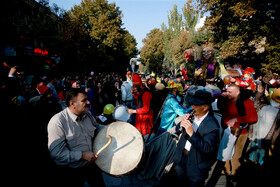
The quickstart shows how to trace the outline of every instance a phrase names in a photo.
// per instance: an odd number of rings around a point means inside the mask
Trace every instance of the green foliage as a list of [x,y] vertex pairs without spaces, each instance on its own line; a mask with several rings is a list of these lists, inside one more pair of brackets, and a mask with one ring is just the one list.
[[[192,1],[188,0],[182,9],[182,15],[178,10],[176,5],[174,5],[168,16],[168,25],[162,24],[161,31],[157,29],[152,30],[143,41],[144,41],[144,45],[141,51],[141,57],[144,62],[152,69],[157,71],[162,65],[174,74],[176,74],[181,64],[185,63],[184,51],[189,48],[193,48],[203,44],[203,43],[213,41],[213,33],[209,31],[204,30],[200,31],[195,31],[195,27],[197,24],[199,16],[199,13],[195,7],[191,5]],[[187,64],[191,67],[187,67],[194,69],[194,64]],[[161,33],[160,37],[154,33]],[[154,44],[156,43],[160,44],[160,46]]]
[[213,32],[212,32],[208,30],[204,29],[205,30],[193,31],[191,34],[191,42],[199,46],[201,46],[207,42],[213,42],[214,40],[214,36]]
[[185,4],[184,3],[183,11],[184,19],[185,19],[184,23],[184,27],[186,31],[194,31],[194,29],[197,24],[199,16],[199,12],[196,10],[195,9],[191,4],[191,0],[187,0],[189,1]]
[[147,35],[145,39],[143,39],[144,46],[142,47],[140,55],[141,55],[141,60],[145,65],[150,67],[152,69],[158,71],[156,72],[160,72],[164,56],[164,55],[163,34],[161,30],[157,29],[153,29]]
[[185,60],[184,53],[185,49],[193,47],[192,46],[192,44],[190,42],[190,33],[187,31],[181,31],[180,35],[178,37],[171,40],[170,41],[170,48],[172,55],[172,59],[173,65],[175,72],[174,71],[175,75],[179,69],[180,65],[185,62]]
[[[245,1],[241,0],[234,1],[210,0],[198,0],[201,10],[210,12],[210,16],[206,19],[206,27],[214,32],[214,42],[221,51],[221,56],[226,60],[230,59],[237,60],[245,66],[249,65],[258,68],[262,65],[263,66],[262,70],[265,71],[269,70],[280,71],[278,63],[280,59],[279,51],[280,51],[279,41],[280,35],[280,24],[279,26],[280,18],[279,14],[280,8],[280,2],[273,0],[262,1],[262,0]],[[265,45],[261,46],[257,43],[262,39],[266,39]],[[265,51],[261,52],[258,52],[260,47],[265,47]]]
[[[165,66],[172,70],[175,75],[179,68],[180,64],[183,63],[184,59],[184,50],[190,46],[189,38],[189,33],[190,31],[184,29],[183,25],[184,25],[188,27],[192,24],[190,24],[182,21],[182,14],[179,13],[177,9],[177,5],[173,5],[173,10],[170,11],[170,15],[168,17],[168,27],[164,24],[162,24],[163,37],[164,49],[164,55],[167,60]],[[186,10],[186,9],[185,5],[183,10],[183,11]],[[185,11],[185,15],[187,16],[187,12]],[[189,14],[188,16],[191,17]],[[185,21],[187,20],[186,18]]]
[[138,52],[136,46],[137,44],[135,38],[126,30],[122,26],[122,13],[114,3],[110,3],[106,0],[83,0],[80,5],[76,5],[64,15],[64,23],[65,27],[63,35],[64,40],[69,51],[66,58],[70,61],[73,59],[91,67],[98,67],[103,69],[108,68],[111,70],[117,71],[122,67],[127,66],[130,58],[136,56]]
[[278,59],[280,59],[280,42],[277,42],[275,46],[268,45],[266,48],[269,52],[268,56],[267,54],[268,63],[262,63],[262,69],[261,69],[264,73],[270,70],[273,72],[279,72],[280,70],[280,64]]

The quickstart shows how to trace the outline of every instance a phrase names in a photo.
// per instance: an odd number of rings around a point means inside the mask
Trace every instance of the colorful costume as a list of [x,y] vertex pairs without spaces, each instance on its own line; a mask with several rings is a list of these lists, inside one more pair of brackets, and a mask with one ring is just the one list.
[[[207,82],[211,82],[215,80],[214,79],[218,77],[220,72],[220,67],[218,62],[216,61],[215,56],[215,52],[213,47],[212,46],[204,46],[202,52],[202,59],[198,59],[198,65],[195,72],[195,77],[200,80],[203,79],[207,81]],[[205,44],[207,45],[207,43]]]
[[160,126],[158,130],[158,134],[162,134],[161,133],[166,131],[173,127],[175,125],[174,121],[177,116],[182,116],[185,114],[190,112],[191,110],[191,108],[186,109],[182,106],[181,106],[179,102],[174,95],[170,94],[169,93],[166,99],[167,100],[164,107],[161,120]]
[[144,136],[150,133],[152,128],[154,124],[153,114],[153,110],[151,108],[151,102],[152,96],[150,92],[149,92],[147,88],[143,88],[138,94],[134,94],[134,98],[137,99],[137,103],[136,116],[135,126],[143,135]]
[[[174,121],[177,116],[182,116],[185,114],[190,112],[191,111],[191,107],[187,109],[182,106],[176,98],[176,96],[172,94],[168,94],[165,100],[166,100],[162,115],[161,120],[160,126],[158,130],[157,134],[160,134],[168,130],[174,126],[175,125]],[[169,85],[166,87],[170,89],[177,88],[179,92],[182,86],[180,83],[176,83],[176,81],[172,80],[170,81],[169,81],[167,85]]]
[[241,78],[236,78],[236,80],[235,84],[240,86],[240,93],[238,97],[236,102],[236,106],[238,110],[239,116],[245,116],[246,114],[244,103],[244,101],[248,99],[252,96],[253,92],[256,88],[256,85],[254,81],[253,77],[255,73],[253,69],[249,67],[245,69]]
[[[138,92],[133,94],[133,97],[138,100],[137,101],[136,117],[135,126],[142,134],[144,136],[150,133],[152,128],[154,124],[153,113],[154,113],[152,109],[151,110],[151,105],[152,95],[146,87],[144,87]],[[133,75],[133,86],[141,86],[142,84],[141,77],[138,75]]]

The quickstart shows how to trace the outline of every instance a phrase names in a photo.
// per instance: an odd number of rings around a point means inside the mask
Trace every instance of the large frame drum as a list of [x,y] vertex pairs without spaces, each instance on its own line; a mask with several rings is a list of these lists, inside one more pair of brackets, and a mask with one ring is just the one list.
[[112,140],[109,146],[100,153],[97,160],[95,162],[100,169],[106,173],[119,177],[124,176],[132,172],[138,165],[141,161],[144,149],[144,143],[142,135],[135,127],[128,123],[119,121],[120,122],[114,122],[109,125],[104,127],[97,135],[94,141],[93,146],[93,152],[97,153],[108,141],[107,135],[111,136]]

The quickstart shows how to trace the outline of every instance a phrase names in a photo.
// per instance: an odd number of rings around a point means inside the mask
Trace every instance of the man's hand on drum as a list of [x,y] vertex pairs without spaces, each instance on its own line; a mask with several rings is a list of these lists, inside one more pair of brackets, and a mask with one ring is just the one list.
[[192,123],[189,121],[190,114],[188,113],[186,114],[182,117],[181,126],[185,129],[187,134],[191,137],[193,135],[193,131],[194,132]]
[[132,109],[127,109],[127,112],[130,114],[136,113],[136,110]]
[[97,155],[90,151],[86,151],[88,152],[82,152],[82,159],[88,161],[90,163],[92,163],[96,161],[98,157]]

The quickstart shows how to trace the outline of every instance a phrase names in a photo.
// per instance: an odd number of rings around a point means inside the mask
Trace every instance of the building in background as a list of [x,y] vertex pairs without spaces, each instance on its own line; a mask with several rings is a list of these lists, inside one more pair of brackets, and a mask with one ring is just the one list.
[[60,55],[60,48],[62,44],[59,33],[63,31],[61,19],[57,15],[51,12],[49,8],[42,5],[34,0],[10,0],[0,2],[0,22],[1,26],[0,45],[0,56],[1,66],[5,60],[10,66],[17,65],[22,67],[26,73],[33,73],[41,69],[50,69],[59,63]]

